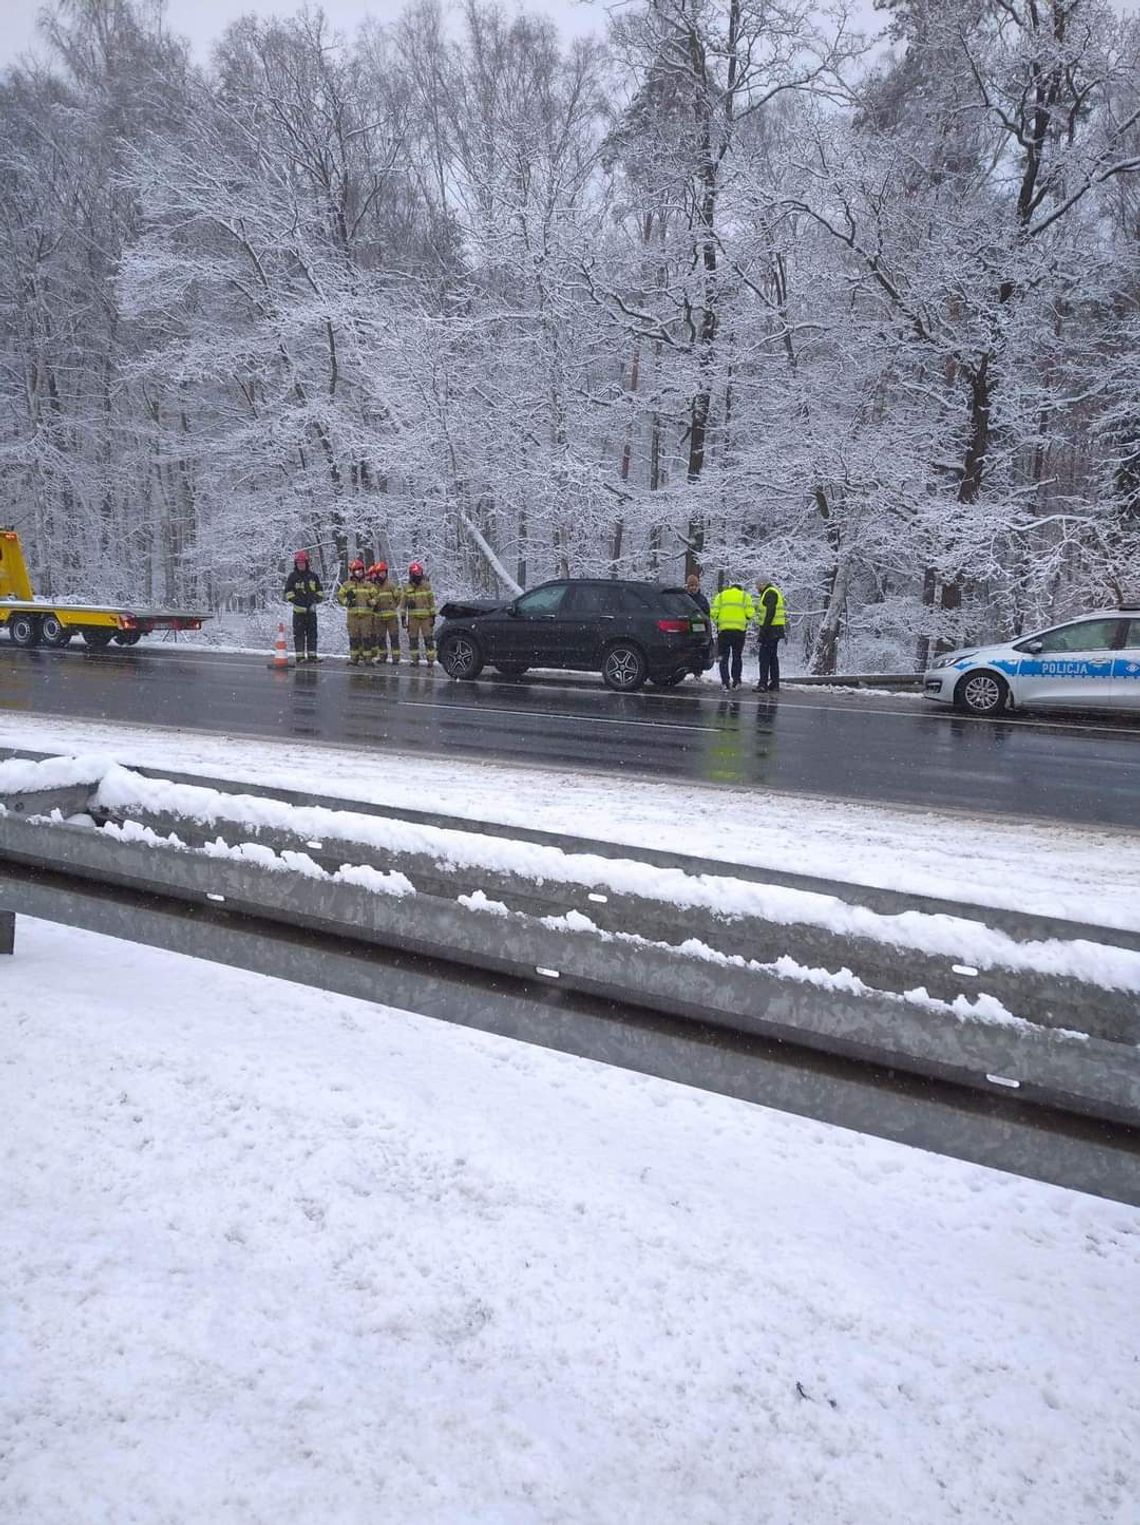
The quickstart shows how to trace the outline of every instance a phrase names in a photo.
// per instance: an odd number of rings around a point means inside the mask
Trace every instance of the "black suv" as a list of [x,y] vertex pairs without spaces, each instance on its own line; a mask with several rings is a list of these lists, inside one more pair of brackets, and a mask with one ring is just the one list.
[[700,673],[708,664],[712,637],[708,617],[684,589],[645,582],[580,579],[548,581],[505,604],[477,601],[453,601],[443,605],[437,644],[441,666],[454,679],[475,679],[488,663],[505,675],[518,676],[531,667],[600,671],[606,686],[625,693],[640,688],[646,680],[670,687],[690,673]]

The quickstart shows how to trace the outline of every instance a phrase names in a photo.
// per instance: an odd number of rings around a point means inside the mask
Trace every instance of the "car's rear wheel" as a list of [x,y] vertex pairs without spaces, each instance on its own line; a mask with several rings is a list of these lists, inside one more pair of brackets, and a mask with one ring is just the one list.
[[23,614],[15,614],[8,619],[9,636],[15,646],[27,649],[39,645],[41,638],[41,628],[40,621],[31,615]]
[[662,676],[651,677],[649,681],[656,687],[671,688],[680,684],[688,676],[688,669],[681,669]]
[[519,677],[526,673],[528,669],[526,665],[522,664],[506,663],[495,663],[494,666],[496,671],[504,676],[511,677]]
[[602,675],[605,685],[618,692],[631,692],[641,687],[647,679],[646,659],[639,647],[630,642],[618,641],[608,647],[603,658]]
[[111,642],[114,632],[108,629],[88,629],[83,632],[83,639],[87,647],[96,650],[105,649]]
[[43,617],[41,624],[41,636],[43,643],[47,646],[57,648],[65,647],[71,639],[73,632],[68,627],[64,626],[57,616],[51,614]]
[[142,632],[137,630],[126,630],[117,632],[114,637],[115,642],[123,646],[134,646],[141,640]]
[[461,680],[471,680],[477,677],[484,665],[484,659],[475,638],[463,632],[453,632],[444,636],[439,647],[439,662],[449,677]]
[[999,714],[1006,706],[1009,696],[1009,687],[1003,678],[991,672],[984,670],[963,675],[955,690],[955,702],[958,707],[976,715],[989,716]]

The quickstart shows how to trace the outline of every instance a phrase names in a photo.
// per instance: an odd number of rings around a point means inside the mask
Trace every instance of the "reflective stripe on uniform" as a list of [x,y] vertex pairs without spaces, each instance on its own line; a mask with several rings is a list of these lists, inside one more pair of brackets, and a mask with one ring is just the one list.
[[[786,607],[784,597],[781,590],[777,586],[770,584],[761,592],[759,600],[761,607],[758,613],[758,622],[761,629],[774,629],[783,628],[786,624]],[[775,595],[776,601],[775,609],[771,621],[766,623],[766,617],[767,611],[765,601],[770,593]]]
[[717,593],[711,604],[710,613],[719,630],[726,631],[744,631],[755,616],[755,608],[751,597],[741,588],[731,585]]

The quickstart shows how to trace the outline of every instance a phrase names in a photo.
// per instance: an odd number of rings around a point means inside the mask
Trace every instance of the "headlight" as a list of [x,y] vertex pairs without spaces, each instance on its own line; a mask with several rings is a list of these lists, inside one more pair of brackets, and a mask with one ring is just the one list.
[[970,658],[978,654],[976,650],[959,650],[946,653],[936,658],[932,665],[933,670],[941,669],[951,666],[960,661]]

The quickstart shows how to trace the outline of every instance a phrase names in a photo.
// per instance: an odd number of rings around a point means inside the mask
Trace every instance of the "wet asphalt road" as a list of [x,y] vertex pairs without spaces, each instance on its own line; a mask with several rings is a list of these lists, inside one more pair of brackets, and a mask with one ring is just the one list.
[[845,799],[1037,817],[1119,827],[1140,826],[1140,722],[1095,715],[986,721],[954,715],[909,696],[883,697],[786,690],[768,701],[744,687],[732,698],[706,685],[617,696],[588,674],[454,683],[439,673],[350,668],[333,658],[317,668],[272,672],[263,658],[151,645],[129,652],[0,650],[0,712],[158,725],[244,736],[324,741],[404,754],[440,755],[812,793]]

